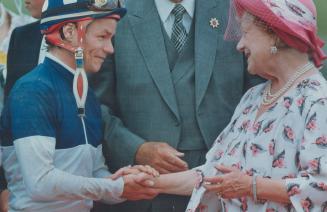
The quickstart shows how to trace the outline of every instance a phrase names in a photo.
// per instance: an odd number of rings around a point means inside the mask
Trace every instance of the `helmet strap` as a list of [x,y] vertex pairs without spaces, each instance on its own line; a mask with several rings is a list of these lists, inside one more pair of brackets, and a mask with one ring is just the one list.
[[78,45],[74,52],[75,52],[74,57],[75,55],[76,70],[74,74],[73,87],[73,91],[75,99],[77,104],[78,110],[78,114],[81,118],[85,116],[85,105],[88,89],[88,80],[85,72],[84,65],[84,49],[83,49],[86,30],[87,25],[92,21],[90,20],[84,20],[77,23]]
[[70,52],[74,53],[76,68],[74,73],[73,86],[73,91],[77,106],[78,110],[78,116],[83,117],[85,116],[85,104],[88,91],[88,82],[84,67],[84,40],[86,32],[86,28],[88,24],[93,20],[91,19],[86,19],[76,22],[77,28],[78,43],[77,47],[67,43],[62,38],[59,31],[60,27],[46,35],[46,40],[54,45],[67,50]]

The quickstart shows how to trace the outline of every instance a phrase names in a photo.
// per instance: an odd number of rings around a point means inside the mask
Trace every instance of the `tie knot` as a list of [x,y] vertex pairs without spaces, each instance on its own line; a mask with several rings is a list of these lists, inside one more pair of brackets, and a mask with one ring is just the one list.
[[174,15],[177,20],[182,20],[184,14],[186,10],[185,9],[181,4],[176,4],[174,8],[171,13]]

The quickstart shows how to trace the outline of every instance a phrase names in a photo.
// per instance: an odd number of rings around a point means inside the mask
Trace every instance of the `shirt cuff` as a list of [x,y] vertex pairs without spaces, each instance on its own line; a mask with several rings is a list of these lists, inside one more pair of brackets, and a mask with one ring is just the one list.
[[[106,183],[108,190],[108,195],[102,198],[102,201],[109,204],[115,204],[120,203],[126,200],[126,199],[121,197],[123,193],[124,189],[124,182],[123,177],[119,177],[117,180],[113,181],[106,179],[104,179]],[[114,186],[113,187],[112,182],[114,182]]]

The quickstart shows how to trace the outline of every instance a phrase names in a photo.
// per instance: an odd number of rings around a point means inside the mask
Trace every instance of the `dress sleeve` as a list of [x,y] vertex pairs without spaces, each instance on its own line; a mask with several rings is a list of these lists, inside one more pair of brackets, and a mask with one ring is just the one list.
[[292,179],[287,179],[286,182],[287,191],[294,208],[298,211],[303,211],[307,212],[312,211],[327,211],[327,156],[326,152],[327,146],[327,102],[326,98],[322,98],[315,101],[311,102],[305,117],[305,123],[302,141],[295,160],[300,172],[297,177]]
[[[237,122],[241,115],[241,114],[245,114],[249,113],[253,106],[251,103],[249,106],[249,102],[252,102],[254,97],[255,99],[260,92],[260,91],[264,85],[265,84],[260,84],[248,90],[242,97],[239,103],[236,107],[232,116],[228,124],[220,133],[214,142],[212,146],[206,155],[206,165],[209,161],[210,164],[211,159],[209,158],[213,158],[217,153],[217,150],[221,150],[222,153],[224,149],[225,147],[221,146],[224,145],[224,141],[226,136],[234,130],[235,123]],[[206,167],[202,166],[198,168],[202,170]]]

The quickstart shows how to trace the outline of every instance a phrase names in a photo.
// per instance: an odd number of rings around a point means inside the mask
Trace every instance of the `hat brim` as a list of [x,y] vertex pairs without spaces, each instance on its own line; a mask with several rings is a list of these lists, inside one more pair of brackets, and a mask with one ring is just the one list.
[[108,17],[114,15],[119,15],[121,19],[122,18],[125,16],[125,15],[127,11],[125,8],[117,8],[119,9],[115,9],[114,11],[107,12],[103,12],[100,14],[96,14],[89,16],[95,19],[103,18]]

